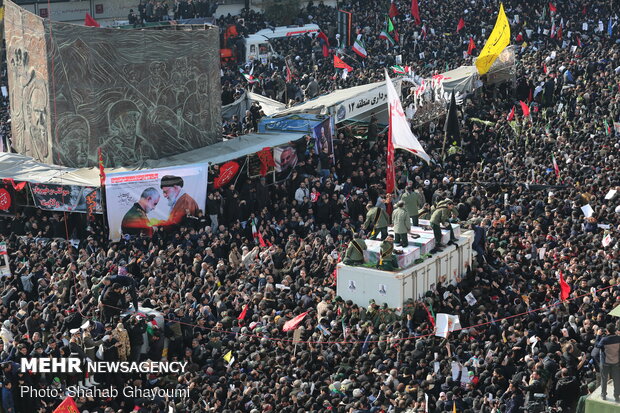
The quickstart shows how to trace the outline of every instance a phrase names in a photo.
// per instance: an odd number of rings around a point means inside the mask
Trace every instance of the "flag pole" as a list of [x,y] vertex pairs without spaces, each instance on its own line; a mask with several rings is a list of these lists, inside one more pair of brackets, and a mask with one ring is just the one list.
[[442,160],[445,160],[445,148],[447,140],[447,135],[448,135],[447,131],[444,131],[444,138],[442,148]]

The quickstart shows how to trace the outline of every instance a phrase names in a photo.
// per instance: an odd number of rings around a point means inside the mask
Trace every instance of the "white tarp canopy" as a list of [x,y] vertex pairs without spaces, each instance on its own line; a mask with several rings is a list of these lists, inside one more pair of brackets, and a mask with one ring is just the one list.
[[461,66],[453,70],[443,73],[443,80],[442,85],[445,93],[458,92],[463,95],[470,93],[481,85],[478,73],[476,66]]
[[[385,81],[383,81],[335,91],[281,111],[273,116],[276,117],[299,113],[328,114],[335,117],[336,122],[341,122],[345,120],[354,118],[366,112],[387,104],[387,94],[385,85]],[[396,90],[400,93],[400,79],[393,79]]]
[[40,163],[32,158],[24,155],[12,153],[6,153],[0,152],[0,178],[11,178],[17,181],[25,181],[33,183],[41,183],[86,186],[100,186],[98,168],[86,168],[78,169]]
[[[181,154],[157,160],[150,160],[136,166],[123,168],[106,168],[106,173],[145,169],[151,169],[201,163],[219,164],[234,159],[257,152],[266,147],[272,147],[282,145],[300,139],[303,134],[299,133],[262,133],[260,134],[250,134]],[[0,178],[11,178],[17,181],[65,185],[89,186],[100,187],[100,181],[98,168],[70,168],[40,163],[32,158],[21,154],[0,152]]]
[[241,119],[245,115],[245,111],[250,109],[253,102],[258,102],[266,116],[270,116],[281,110],[285,109],[286,105],[285,104],[261,95],[250,92],[244,92],[243,95],[233,103],[222,107],[222,118],[226,120],[231,119],[233,115],[237,115]]

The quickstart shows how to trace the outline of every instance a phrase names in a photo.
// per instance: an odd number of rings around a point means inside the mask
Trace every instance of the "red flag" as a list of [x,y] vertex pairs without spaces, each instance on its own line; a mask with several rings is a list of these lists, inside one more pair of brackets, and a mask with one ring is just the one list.
[[27,183],[28,182],[21,182],[18,184],[16,184],[13,178],[5,178],[1,181],[5,184],[11,184],[14,190],[19,191],[20,191],[24,188]]
[[549,2],[549,8],[550,12],[557,12],[557,8],[555,7],[553,3]]
[[256,153],[259,159],[261,164],[260,171],[261,176],[266,176],[267,172],[269,168],[275,166],[275,163],[271,149],[272,148],[267,147]]
[[582,47],[582,42],[581,44],[580,37],[578,36],[576,36],[577,42],[578,47]]
[[98,161],[100,180],[100,185],[103,187],[105,183],[105,173],[103,159],[102,150],[100,146],[98,149]]
[[84,25],[90,27],[100,27],[100,24],[88,13],[86,13],[85,18]]
[[507,121],[512,121],[514,119],[515,113],[515,107],[514,104],[508,116],[507,117]]
[[421,33],[422,31],[423,39],[426,40],[427,36],[427,30],[425,24],[422,28]]
[[[392,120],[392,116],[389,116],[389,125],[388,134],[387,149],[386,172],[386,193],[391,195],[394,191],[395,187],[395,179],[394,156],[395,151],[392,138],[393,130]],[[390,109],[392,106],[390,103]]]
[[566,300],[569,296],[571,291],[571,288],[565,280],[562,271],[560,271],[559,274],[559,279],[561,294],[560,292],[560,297],[562,301]]
[[562,25],[560,25],[557,31],[557,38],[558,40],[562,40],[563,34],[562,29]]
[[399,13],[398,9],[393,1],[392,0],[388,14],[390,18],[392,18],[398,15]]
[[526,117],[530,115],[530,111],[529,107],[525,102],[521,101],[520,102],[521,108],[523,113],[523,117]]
[[584,5],[582,9],[582,14],[585,15],[587,14],[587,6]]
[[546,75],[548,73],[548,69],[547,68],[546,63],[543,62],[543,71]]
[[64,399],[62,403],[52,412],[54,413],[80,413],[76,404],[72,397],[68,396],[68,397]]
[[259,242],[259,246],[262,247],[266,247],[267,245],[264,240],[262,235],[259,231],[257,234],[257,237]]
[[463,18],[461,17],[458,23],[456,31],[457,33],[465,27],[465,23]]
[[329,40],[325,33],[321,31],[320,31],[317,36],[318,38],[323,40],[328,47],[329,47]]
[[293,81],[293,78],[292,73],[288,64],[288,62],[286,62],[286,82],[289,83]]
[[335,55],[334,56],[334,67],[336,68],[347,69],[348,72],[352,72],[353,70],[353,68],[347,64],[339,57]]
[[284,332],[295,330],[303,320],[308,313],[308,311],[307,311],[303,313],[286,322],[283,327],[282,330]]
[[325,33],[321,31],[322,32],[319,32],[317,36],[320,41],[322,41],[322,47],[323,57],[328,57],[329,55],[329,40]]
[[528,102],[530,102],[530,104],[533,100],[533,90],[534,89],[530,88],[528,96]]
[[244,320],[247,314],[248,306],[249,308],[249,303],[247,303],[244,307],[242,311],[238,317],[237,320]]
[[475,43],[473,39],[473,37],[470,37],[467,53],[467,54],[471,56],[473,52],[474,49],[476,49],[476,47]]
[[414,19],[416,25],[420,25],[421,24],[421,20],[419,12],[418,1],[419,0],[412,0],[411,7],[411,14]]

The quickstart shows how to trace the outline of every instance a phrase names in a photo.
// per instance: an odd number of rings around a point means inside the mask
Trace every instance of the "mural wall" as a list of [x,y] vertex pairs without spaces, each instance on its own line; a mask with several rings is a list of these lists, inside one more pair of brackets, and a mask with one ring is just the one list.
[[[221,140],[221,93],[219,65],[219,40],[217,28],[191,31],[171,30],[135,30],[103,29],[53,22],[50,35],[50,21],[44,21],[10,3],[7,8],[7,41],[9,53],[14,49],[29,54],[27,63],[17,62],[9,74],[13,125],[18,118],[25,126],[12,132],[16,149],[41,161],[74,167],[97,166],[97,148],[101,146],[106,167],[131,165],[146,159],[157,159],[213,144]],[[17,94],[14,87],[24,83],[32,84],[29,89]],[[46,69],[39,74],[33,67]],[[44,54],[33,59],[32,53]],[[8,9],[14,17],[9,20]]]
[[29,155],[38,160],[50,160],[51,150],[51,134],[47,56],[43,20],[8,1],[5,4],[5,29],[10,103],[11,109],[12,139],[13,145],[18,152]]

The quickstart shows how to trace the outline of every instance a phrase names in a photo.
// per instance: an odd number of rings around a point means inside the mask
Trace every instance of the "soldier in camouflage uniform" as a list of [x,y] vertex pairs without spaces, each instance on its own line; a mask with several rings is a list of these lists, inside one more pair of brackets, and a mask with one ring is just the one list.
[[441,225],[448,225],[446,229],[450,229],[450,242],[456,241],[452,228],[450,224],[449,220],[452,215],[453,205],[453,201],[449,199],[444,200],[439,202],[432,213],[430,221],[431,228],[433,229],[435,240],[436,250],[440,250],[447,246],[441,243],[442,238]]
[[345,256],[342,262],[347,265],[362,265],[364,262],[364,251],[367,250],[367,246],[364,240],[364,236],[361,232],[356,238],[352,239],[345,253]]
[[410,182],[401,196],[400,200],[404,202],[406,210],[407,210],[413,226],[418,226],[419,222],[419,210],[424,206],[425,202],[423,195],[413,189],[413,184]]
[[393,271],[398,268],[398,263],[396,258],[394,255],[394,237],[390,234],[382,243],[380,247],[380,257],[378,265],[377,263],[377,268],[382,270],[389,271]]
[[372,229],[372,233],[370,237],[372,240],[376,239],[378,234],[381,233],[381,240],[385,240],[387,236],[387,229],[389,222],[389,217],[384,209],[378,207],[374,207],[372,203],[367,203],[367,210],[366,219],[364,223],[364,229],[368,230]]

